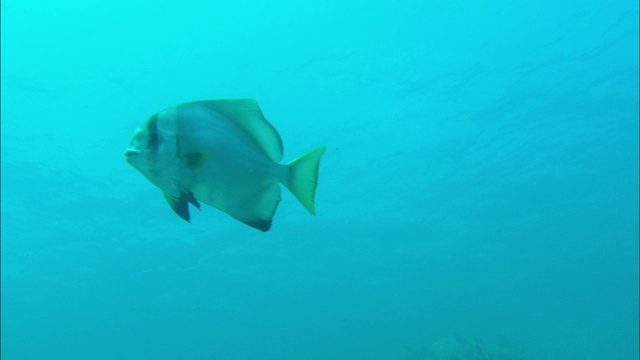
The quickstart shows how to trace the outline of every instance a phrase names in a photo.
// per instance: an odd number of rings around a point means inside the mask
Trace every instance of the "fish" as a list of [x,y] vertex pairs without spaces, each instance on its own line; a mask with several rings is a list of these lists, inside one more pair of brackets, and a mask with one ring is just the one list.
[[252,227],[264,232],[271,228],[272,220],[281,198],[280,184],[284,185],[298,200],[309,213],[315,215],[315,195],[318,182],[319,163],[327,147],[321,146],[287,163],[281,163],[283,155],[283,144],[278,132],[265,118],[255,98],[194,101],[168,107],[154,114],[135,130],[125,152],[126,161],[146,177],[150,182],[161,190],[166,200],[175,213],[183,219],[190,223],[189,205],[200,210],[203,203],[215,208]]

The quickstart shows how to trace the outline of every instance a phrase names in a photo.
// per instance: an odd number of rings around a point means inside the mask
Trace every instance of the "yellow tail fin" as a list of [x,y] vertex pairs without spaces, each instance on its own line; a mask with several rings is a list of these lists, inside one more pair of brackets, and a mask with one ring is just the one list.
[[290,168],[288,181],[284,184],[311,214],[315,215],[315,207],[314,203],[317,184],[319,163],[322,156],[326,149],[326,146],[321,146],[296,159],[286,164]]

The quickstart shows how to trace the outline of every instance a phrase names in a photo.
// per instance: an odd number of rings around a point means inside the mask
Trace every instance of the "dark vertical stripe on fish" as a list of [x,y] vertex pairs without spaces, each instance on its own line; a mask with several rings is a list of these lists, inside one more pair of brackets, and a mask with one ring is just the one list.
[[148,142],[148,146],[150,150],[156,151],[158,150],[159,142],[159,137],[157,123],[157,116],[154,115],[153,117],[149,119],[147,126],[149,137]]

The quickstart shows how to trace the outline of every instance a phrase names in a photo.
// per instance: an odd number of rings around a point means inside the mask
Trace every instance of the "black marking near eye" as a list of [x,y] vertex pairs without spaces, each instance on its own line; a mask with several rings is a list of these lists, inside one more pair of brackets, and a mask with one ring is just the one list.
[[153,117],[149,119],[147,126],[148,134],[148,148],[156,151],[159,145],[159,137],[157,123],[157,116],[153,116]]

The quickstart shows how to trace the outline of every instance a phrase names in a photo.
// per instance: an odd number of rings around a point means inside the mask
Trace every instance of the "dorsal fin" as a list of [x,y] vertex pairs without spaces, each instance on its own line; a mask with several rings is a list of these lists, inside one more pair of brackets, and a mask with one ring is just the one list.
[[281,138],[275,129],[264,117],[261,110],[258,105],[257,101],[253,99],[224,99],[218,100],[201,101],[201,103],[211,109],[221,113],[236,123],[249,133],[271,160],[277,163],[282,159],[283,153],[283,148]]

